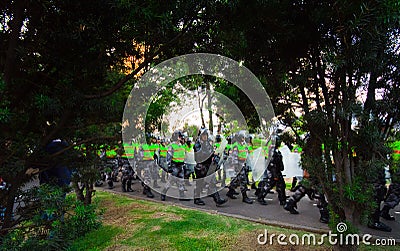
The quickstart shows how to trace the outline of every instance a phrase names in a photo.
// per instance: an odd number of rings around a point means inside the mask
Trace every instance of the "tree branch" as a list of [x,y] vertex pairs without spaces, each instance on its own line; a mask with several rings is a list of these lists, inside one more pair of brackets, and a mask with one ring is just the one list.
[[58,156],[76,146],[81,145],[86,143],[91,142],[98,140],[103,140],[108,139],[108,140],[112,139],[116,139],[119,137],[117,136],[105,136],[101,137],[93,137],[85,140],[79,141],[55,153],[51,155],[50,154],[50,158],[52,158]]
[[[88,100],[93,99],[97,99],[105,97],[110,95],[117,91],[125,84],[130,80],[146,66],[156,57],[159,56],[160,53],[171,45],[175,43],[175,41],[182,37],[186,32],[189,27],[188,25],[185,29],[183,29],[181,33],[180,33],[176,36],[166,43],[161,45],[154,53],[146,59],[131,73],[125,76],[125,77],[118,81],[116,85],[107,91],[106,91],[102,93],[91,95],[84,95],[84,98]],[[193,19],[190,23],[191,24],[193,23]]]

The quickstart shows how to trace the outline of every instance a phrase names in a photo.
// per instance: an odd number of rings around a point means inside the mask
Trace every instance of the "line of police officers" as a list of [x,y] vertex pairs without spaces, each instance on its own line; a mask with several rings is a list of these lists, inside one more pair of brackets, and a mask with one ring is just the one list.
[[[235,175],[227,186],[228,190],[226,196],[231,199],[236,199],[239,194],[236,190],[239,186],[243,202],[250,204],[254,202],[247,196],[251,168],[247,161],[254,151],[250,137],[246,135],[245,131],[241,131],[228,139],[227,144],[221,144],[221,138],[217,136],[214,143],[210,138],[208,129],[201,129],[194,143],[184,138],[182,132],[176,130],[172,135],[170,144],[164,140],[159,141],[153,136],[150,144],[132,145],[131,151],[125,146],[126,155],[134,158],[134,166],[136,166],[136,174],[141,178],[143,187],[143,194],[150,198],[154,197],[150,187],[155,188],[161,188],[161,200],[165,201],[167,192],[173,184],[177,186],[180,200],[189,200],[185,197],[186,187],[190,186],[189,177],[194,175],[194,204],[199,205],[205,205],[201,197],[202,190],[207,189],[207,193],[213,198],[217,206],[224,204],[227,200],[220,197],[216,184],[220,181],[225,188],[226,167],[220,168],[224,165],[233,167]],[[285,189],[286,185],[282,173],[284,167],[281,153],[278,148],[281,142],[277,136],[275,146],[270,142],[262,148],[265,159],[271,159],[257,188],[254,181],[252,187],[256,189],[255,194],[260,205],[266,205],[265,197],[269,193],[274,193],[270,190],[275,186],[280,204],[286,210],[293,214],[298,214],[297,204],[306,194],[311,200],[316,200],[320,213],[320,222],[329,223],[329,216],[328,203],[318,183],[313,178],[306,178],[298,185],[292,188],[293,193],[291,197],[286,196]],[[379,206],[371,216],[371,221],[368,226],[381,231],[391,231],[390,227],[380,222],[379,217],[389,220],[394,220],[394,217],[389,214],[389,210],[394,208],[400,201],[400,151],[396,150],[393,156],[396,160],[393,168],[391,168],[392,180],[388,193],[385,189],[385,180],[381,180],[376,187],[376,201],[378,205],[384,200],[384,205],[381,211]],[[130,168],[123,172],[122,183],[122,191],[132,191],[131,184],[134,171]],[[160,187],[157,182],[159,178],[164,185]],[[219,181],[215,178],[218,173]]]

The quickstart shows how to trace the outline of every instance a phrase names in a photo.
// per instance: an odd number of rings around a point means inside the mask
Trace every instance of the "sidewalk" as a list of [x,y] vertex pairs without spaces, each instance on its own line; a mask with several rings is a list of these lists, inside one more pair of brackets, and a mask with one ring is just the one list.
[[[206,204],[205,206],[194,205],[193,200],[187,201],[181,201],[175,198],[167,197],[165,202],[161,201],[159,193],[153,192],[154,198],[147,198],[142,192],[142,187],[139,181],[135,180],[132,185],[133,192],[122,192],[121,186],[121,182],[114,182],[114,189],[108,189],[106,183],[101,187],[96,187],[97,190],[105,191],[124,195],[133,198],[150,200],[155,202],[171,204],[218,214],[247,220],[269,225],[295,229],[318,233],[327,233],[329,230],[328,225],[319,222],[319,211],[314,201],[311,201],[306,195],[298,204],[299,215],[293,215],[286,211],[279,204],[277,193],[272,194],[268,194],[266,200],[268,205],[263,206],[256,201],[252,204],[246,204],[241,201],[241,194],[234,200],[230,199],[221,207],[216,207],[212,198],[208,197],[202,198]],[[396,217],[396,221],[387,221],[381,218],[381,221],[390,226],[393,230],[390,233],[378,231],[365,227],[360,230],[362,234],[369,234],[376,238],[393,238],[400,244],[400,205],[390,212]],[[255,200],[254,189],[248,192],[249,197]],[[221,197],[226,198],[225,194],[227,189],[220,191]],[[186,188],[193,191],[193,186]],[[291,191],[287,191],[287,195],[291,195]]]

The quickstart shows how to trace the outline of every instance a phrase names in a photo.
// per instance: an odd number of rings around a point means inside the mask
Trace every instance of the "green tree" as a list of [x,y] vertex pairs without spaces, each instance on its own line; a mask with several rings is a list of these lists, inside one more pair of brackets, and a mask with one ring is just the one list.
[[[399,8],[399,3],[392,1],[282,1],[279,6],[272,2],[268,3],[257,2],[231,21],[246,20],[236,26],[239,30],[234,32],[240,37],[241,49],[234,48],[238,42],[231,44],[231,52],[238,57],[244,57],[245,65],[256,72],[264,82],[269,94],[274,101],[276,114],[289,126],[296,127],[295,111],[303,113],[301,130],[310,134],[303,157],[302,165],[313,176],[317,178],[329,200],[338,220],[346,220],[359,226],[363,214],[368,214],[375,205],[371,204],[373,179],[386,163],[386,149],[384,145],[391,128],[399,122],[398,101],[392,98],[399,91],[397,71],[399,65],[398,56]],[[359,90],[367,90],[365,101],[359,94]],[[374,99],[378,90],[382,90],[382,99]],[[244,3],[239,2],[237,7],[238,11]],[[357,154],[356,160],[352,154]]]
[[[188,52],[193,48],[194,40],[201,39],[206,18],[204,9],[207,4],[201,1],[180,1],[170,2],[148,1],[144,2],[103,0],[99,1],[5,1],[0,4],[0,70],[0,132],[0,176],[10,185],[8,190],[0,194],[0,204],[7,208],[2,227],[6,229],[14,224],[11,220],[11,210],[19,188],[32,178],[31,174],[44,171],[54,166],[58,155],[70,156],[70,166],[76,168],[81,176],[78,181],[86,183],[85,188],[89,191],[84,199],[90,203],[91,189],[95,172],[87,170],[96,166],[96,152],[102,144],[115,145],[120,143],[121,117],[125,101],[137,77],[154,64],[172,56]],[[54,138],[61,138],[69,142],[69,147],[62,152],[49,155],[42,150]],[[73,148],[86,144],[86,149],[78,154]],[[81,191],[81,186],[75,191]]]

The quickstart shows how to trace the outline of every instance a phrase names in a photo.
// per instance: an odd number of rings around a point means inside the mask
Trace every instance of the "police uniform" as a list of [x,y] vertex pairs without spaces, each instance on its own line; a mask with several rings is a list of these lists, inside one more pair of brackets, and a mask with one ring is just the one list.
[[156,139],[154,138],[152,138],[152,143],[151,143],[149,148],[153,157],[153,161],[155,162],[151,166],[150,173],[151,171],[151,177],[153,181],[153,188],[160,188],[160,187],[157,182],[157,181],[160,177],[159,176],[159,169],[157,164],[159,161],[159,157],[157,153],[158,153],[159,148],[159,144],[156,143]]
[[179,197],[184,200],[184,193],[185,189],[184,184],[184,164],[185,154],[186,150],[184,145],[180,141],[182,138],[182,134],[179,130],[173,133],[171,138],[172,142],[168,147],[167,158],[167,164],[170,174],[163,190],[161,193],[161,200],[166,200],[166,194],[173,182],[177,184],[179,192]]
[[391,175],[391,183],[389,187],[389,190],[384,201],[383,207],[380,214],[382,218],[392,221],[395,220],[395,217],[389,214],[389,210],[392,209],[398,205],[400,201],[400,141],[397,141],[391,144],[392,151],[391,158],[392,162],[389,170]]
[[151,149],[149,144],[142,144],[139,149],[139,166],[142,176],[143,194],[150,198],[153,198],[154,196],[151,191],[150,187],[151,181],[152,172],[154,164],[153,153]]
[[232,199],[236,199],[235,194],[235,188],[240,186],[240,190],[242,194],[242,201],[251,205],[253,202],[247,195],[248,174],[248,169],[246,163],[247,156],[248,152],[247,146],[244,141],[245,140],[245,136],[243,132],[240,132],[236,137],[236,142],[233,143],[231,147],[232,151],[230,156],[231,162],[235,169],[236,175],[231,181],[228,187],[229,191],[227,192],[226,196]]
[[194,154],[193,149],[194,145],[189,138],[186,142],[185,147],[186,150],[185,157],[184,163],[185,161],[184,169],[184,173],[185,185],[187,186],[191,186],[190,182],[189,181],[191,175],[193,174],[194,177],[194,168],[196,164],[195,160],[194,159]]
[[[321,187],[316,179],[312,177],[304,177],[302,181],[293,189],[294,193],[293,194],[284,205],[284,209],[288,211],[292,214],[298,214],[297,207],[297,203],[307,194],[310,199],[317,201],[317,207],[319,208],[320,216],[320,223],[329,223],[329,216],[328,203],[323,192]],[[320,150],[324,151],[324,146],[322,145]]]
[[194,146],[194,153],[196,164],[195,168],[196,180],[196,186],[194,192],[194,203],[198,205],[205,205],[204,201],[200,199],[201,195],[200,194],[204,186],[205,181],[206,177],[210,178],[209,182],[209,187],[208,189],[215,202],[218,207],[223,204],[227,201],[225,199],[221,199],[219,194],[216,188],[216,183],[215,172],[211,173],[210,167],[215,156],[213,146],[210,142],[207,129],[202,129],[199,133],[198,138]]
[[167,174],[168,171],[166,158],[167,158],[168,147],[165,145],[165,141],[163,140],[162,140],[159,146],[159,150],[158,148],[159,153],[158,164],[161,169],[161,182],[166,182],[166,178]]
[[257,199],[260,204],[265,205],[267,204],[264,199],[275,185],[278,193],[278,198],[280,202],[280,205],[284,205],[286,202],[285,184],[282,173],[284,169],[283,161],[281,152],[275,147],[272,157],[271,161],[270,161],[266,170],[266,174],[263,179],[258,186],[259,187],[257,195]]

